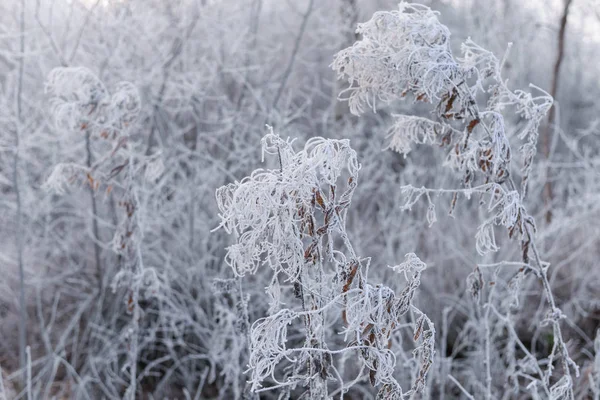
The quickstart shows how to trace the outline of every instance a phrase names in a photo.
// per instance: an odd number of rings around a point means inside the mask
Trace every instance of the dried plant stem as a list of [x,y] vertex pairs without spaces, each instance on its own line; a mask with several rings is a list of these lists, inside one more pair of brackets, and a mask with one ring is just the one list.
[[23,383],[28,378],[25,370],[26,366],[27,327],[27,314],[25,298],[25,276],[23,254],[24,249],[23,220],[23,215],[21,193],[19,174],[20,140],[21,131],[23,124],[22,114],[23,88],[23,80],[25,60],[25,0],[21,0],[20,39],[19,71],[16,107],[17,105],[17,119],[15,137],[15,151],[13,163],[13,185],[16,197],[16,232],[15,236],[17,253],[17,260],[19,275],[19,341],[20,367],[23,372]]
[[[549,166],[551,153],[551,127],[555,122],[556,106],[553,105],[549,110],[548,117],[542,137],[542,146],[544,158],[546,162],[546,181],[544,186],[543,197],[545,208],[545,214],[546,222],[549,223],[552,221],[552,211],[553,189],[549,174],[550,170]],[[560,68],[564,58],[564,51],[566,39],[566,32],[569,9],[573,0],[564,0],[564,6],[560,23],[560,27],[558,37],[557,54],[553,69],[552,81],[550,94],[555,100],[557,95],[560,75]]]

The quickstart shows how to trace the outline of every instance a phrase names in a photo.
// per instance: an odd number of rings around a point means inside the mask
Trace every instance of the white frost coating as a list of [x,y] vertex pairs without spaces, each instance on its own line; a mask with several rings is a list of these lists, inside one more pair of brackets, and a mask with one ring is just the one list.
[[[537,141],[539,124],[551,105],[553,99],[545,93],[538,97],[519,90],[512,92],[501,77],[501,64],[495,56],[469,39],[462,46],[463,58],[455,59],[450,48],[450,31],[437,20],[437,13],[424,6],[402,3],[397,11],[375,13],[371,19],[356,30],[364,36],[352,46],[338,53],[332,66],[340,76],[351,83],[348,100],[352,111],[358,114],[363,111],[363,104],[375,108],[374,98],[386,104],[411,94],[415,100],[434,104],[434,119],[404,115],[394,115],[395,122],[388,132],[389,143],[388,148],[407,155],[415,143],[447,148],[446,165],[461,174],[466,189],[475,184],[489,194],[488,210],[493,214],[479,229],[476,238],[478,253],[483,254],[497,249],[492,225],[499,224],[510,228],[524,221],[518,219],[521,199],[526,194],[527,184]],[[518,134],[518,138],[527,141],[520,147],[524,162],[520,194],[514,188],[507,190],[500,186],[509,180],[512,152],[505,126],[503,113],[510,107],[525,121],[524,127]],[[427,191],[429,203],[427,217],[430,226],[436,221],[435,207]],[[477,104],[478,92],[488,92],[489,98],[484,110]],[[406,188],[405,192],[409,197],[406,203],[415,204],[410,198],[417,189]],[[518,231],[523,234],[523,229],[519,226]],[[416,198],[425,193],[421,191]]]
[[[525,195],[537,141],[539,125],[552,104],[552,99],[547,93],[536,87],[543,95],[536,97],[521,90],[511,91],[501,76],[501,62],[491,53],[469,39],[462,46],[462,59],[454,58],[450,48],[450,31],[437,20],[437,13],[422,5],[401,3],[397,11],[375,13],[369,21],[359,25],[357,32],[364,36],[352,46],[339,52],[332,65],[341,79],[346,79],[350,84],[343,99],[348,100],[352,112],[358,115],[364,112],[366,106],[375,110],[377,101],[384,104],[412,95],[415,100],[435,104],[437,120],[413,116],[395,115],[396,122],[389,130],[389,148],[406,155],[410,151],[411,143],[448,146],[447,164],[463,174],[482,172],[492,180],[498,181],[506,179],[511,158],[511,148],[505,129],[503,111],[510,106],[525,122],[517,137],[525,142],[520,148],[524,160],[522,190]],[[485,109],[480,109],[475,98],[479,92],[486,92],[490,95]],[[483,88],[488,81],[489,87]]]
[[401,3],[397,11],[387,12],[376,12],[369,21],[358,25],[357,32],[362,35],[362,39],[349,48],[338,53],[332,65],[341,77],[347,79],[352,86],[345,91],[352,113],[359,114],[364,111],[364,105],[375,110],[377,99],[385,103],[405,95],[407,91],[414,91],[417,96],[423,95],[428,99],[435,99],[440,91],[446,86],[448,79],[453,79],[459,71],[459,67],[452,56],[449,45],[450,31],[437,20],[437,13],[422,5]]
[[314,197],[314,189],[327,185],[334,185],[341,173],[345,172],[356,179],[359,167],[355,151],[350,148],[348,140],[328,140],[321,138],[310,139],[302,150],[296,153],[293,149],[291,143],[283,140],[273,133],[269,133],[262,140],[264,154],[277,154],[281,162],[281,170],[257,170],[241,181],[219,188],[216,194],[221,220],[221,226],[229,233],[234,233],[238,238],[237,243],[229,247],[226,260],[238,276],[256,272],[260,264],[267,264],[276,271],[284,270],[291,277],[295,277],[303,264],[303,248],[296,225],[298,207],[310,205]]
[[125,128],[136,120],[141,109],[141,100],[137,89],[131,82],[121,82],[116,85],[111,96],[102,82],[88,69],[81,67],[60,67],[52,70],[48,77],[45,88],[46,93],[51,97],[50,102],[56,126],[58,130],[92,132],[106,137],[124,133]]
[[[81,67],[61,67],[52,70],[46,83],[46,93],[51,96],[50,102],[56,128],[60,131],[92,136],[112,143],[113,150],[98,159],[94,165],[58,164],[49,176],[44,187],[62,193],[69,184],[89,184],[93,190],[97,190],[100,184],[105,184],[124,168],[126,164],[107,166],[109,160],[116,160],[122,163],[129,155],[121,155],[120,150],[125,149],[130,127],[137,119],[141,110],[141,101],[138,90],[132,83],[126,82],[117,83],[114,92],[111,96],[102,82],[88,69]],[[146,164],[146,176],[148,180],[156,179],[163,171],[162,161],[155,154]]]
[[[402,190],[406,197],[404,208],[409,209],[421,198],[428,199],[427,218],[430,225],[436,220],[435,205],[431,199],[435,195],[452,194],[450,213],[454,210],[459,194],[469,199],[474,192],[478,194],[489,215],[478,227],[475,237],[477,253],[484,255],[499,250],[494,232],[497,226],[506,227],[509,237],[519,239],[523,263],[541,279],[550,310],[546,321],[553,327],[553,346],[547,358],[539,360],[533,355],[526,357],[526,363],[539,378],[533,379],[528,388],[535,397],[539,395],[538,389],[542,389],[549,399],[574,398],[572,375],[578,376],[580,370],[569,354],[559,323],[563,312],[556,306],[547,275],[548,264],[541,260],[535,241],[535,223],[524,204],[537,145],[539,126],[554,101],[549,94],[530,84],[542,94],[536,97],[522,90],[510,90],[500,73],[505,60],[500,60],[468,38],[462,46],[462,58],[455,58],[450,49],[449,30],[437,20],[437,14],[425,6],[401,3],[397,11],[375,13],[371,20],[359,26],[357,30],[363,37],[352,46],[339,52],[332,65],[340,77],[349,81],[350,87],[345,91],[351,112],[361,114],[367,106],[375,111],[378,102],[385,105],[408,96],[431,105],[431,118],[412,116],[395,116],[396,121],[388,132],[389,148],[406,155],[414,143],[446,148],[445,165],[462,176],[463,189],[431,189],[403,186]],[[492,303],[486,303],[483,348],[486,360],[486,398],[492,398],[492,376],[490,362],[491,323],[490,310],[495,312],[499,329],[507,329],[513,344],[520,343],[514,328],[494,307]],[[511,139],[520,141],[519,150],[522,159],[520,191],[513,179]],[[483,278],[478,268],[470,277],[471,289],[477,299],[483,289]],[[505,122],[507,116],[520,120],[516,134],[508,134]],[[554,368],[553,362],[560,357],[563,375],[550,381]],[[507,285],[517,288],[523,269]],[[514,290],[510,289],[510,303],[515,304]],[[511,375],[516,379],[516,361]],[[548,365],[543,373],[540,365]]]
[[[411,303],[426,265],[411,253],[403,264],[392,268],[405,275],[406,287],[398,296],[387,286],[370,284],[367,280],[369,260],[358,258],[345,230],[346,212],[357,184],[359,166],[356,153],[346,140],[311,138],[299,152],[293,150],[291,141],[282,139],[271,131],[262,139],[263,153],[273,156],[279,163],[278,169],[256,171],[240,181],[219,188],[216,193],[222,227],[237,239],[227,250],[226,261],[238,277],[257,273],[260,266],[266,264],[273,270],[273,278],[266,290],[269,300],[268,316],[255,321],[249,332],[250,352],[249,361],[251,389],[256,392],[289,388],[299,385],[308,386],[306,395],[311,398],[328,398],[329,380],[338,380],[339,390],[345,388],[339,371],[349,359],[344,354],[354,352],[360,361],[360,374],[368,373],[371,384],[379,388],[378,397],[392,398],[424,391],[426,377],[434,356],[434,327],[432,322]],[[414,340],[419,343],[413,352],[418,373],[410,390],[404,392],[394,377],[396,357],[390,346],[399,333],[398,326],[410,309],[418,316],[413,329]],[[288,330],[303,321],[305,340],[301,346],[288,344]],[[326,326],[340,317],[346,346],[340,348]],[[280,275],[293,285],[295,301],[288,301],[283,309]]]

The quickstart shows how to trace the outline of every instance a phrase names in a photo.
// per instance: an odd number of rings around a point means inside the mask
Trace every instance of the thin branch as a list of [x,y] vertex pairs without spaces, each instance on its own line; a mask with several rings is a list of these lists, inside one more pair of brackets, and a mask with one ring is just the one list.
[[282,80],[272,105],[272,109],[276,109],[278,103],[289,78],[293,69],[302,39],[304,35],[308,21],[313,9],[314,0],[310,0],[306,13],[304,14],[299,33],[294,44],[294,47],[289,62],[283,75]]
[[471,400],[475,400],[475,399],[458,381],[450,374],[447,375],[447,376],[463,393],[467,398]]
[[19,341],[20,367],[23,372],[23,382],[27,381],[26,362],[27,330],[27,313],[25,299],[25,278],[23,254],[24,247],[23,222],[23,216],[19,174],[20,138],[23,120],[22,115],[24,62],[25,46],[25,0],[21,0],[20,43],[19,72],[17,94],[17,119],[15,137],[15,151],[13,163],[13,181],[16,198],[16,228],[17,232],[15,236],[17,251],[17,259],[19,274]]
[[[552,84],[550,93],[556,102],[556,97],[558,90],[560,72],[560,68],[564,58],[564,52],[567,22],[570,7],[573,0],[565,0],[558,36],[558,45],[557,54],[553,70]],[[542,136],[542,148],[544,157],[547,163],[549,162],[551,145],[550,140],[550,130],[555,118],[556,108],[553,104],[548,113],[548,120]],[[546,211],[546,222],[549,223],[552,221],[552,214],[551,205],[553,197],[553,191],[552,184],[549,177],[549,167],[546,167],[546,181],[544,187],[543,198]]]

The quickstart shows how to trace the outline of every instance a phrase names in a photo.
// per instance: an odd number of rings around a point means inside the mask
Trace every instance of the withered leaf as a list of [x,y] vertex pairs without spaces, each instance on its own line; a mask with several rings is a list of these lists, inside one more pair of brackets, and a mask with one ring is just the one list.
[[480,123],[480,120],[478,119],[474,119],[468,124],[467,129],[468,133],[472,133],[473,129]]

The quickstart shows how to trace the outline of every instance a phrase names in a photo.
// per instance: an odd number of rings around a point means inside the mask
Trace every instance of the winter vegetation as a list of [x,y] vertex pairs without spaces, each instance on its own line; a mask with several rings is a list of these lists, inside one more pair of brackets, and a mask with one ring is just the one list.
[[600,66],[600,6],[594,0],[425,0],[411,3],[388,0],[53,0],[9,0],[0,2],[0,337],[0,400],[31,399],[600,399]]

